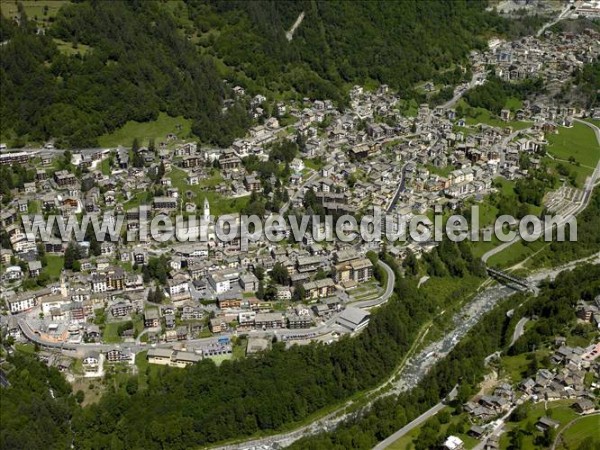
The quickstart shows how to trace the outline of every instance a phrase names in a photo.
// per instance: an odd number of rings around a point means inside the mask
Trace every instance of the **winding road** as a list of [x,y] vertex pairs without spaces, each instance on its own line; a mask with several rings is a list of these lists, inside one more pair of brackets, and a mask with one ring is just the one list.
[[[38,344],[43,347],[76,352],[82,354],[91,351],[105,352],[117,348],[130,351],[134,353],[146,350],[150,347],[138,341],[130,343],[113,344],[91,343],[76,343],[50,342],[42,339],[29,325],[23,313],[18,319],[19,326],[24,336],[30,341]],[[303,329],[256,330],[248,334],[256,337],[271,337],[276,336],[280,339],[285,339],[291,337],[295,339],[308,339],[326,335],[339,328],[335,323],[337,315],[314,327]],[[391,268],[382,261],[378,261],[378,265],[386,271],[387,281],[384,292],[376,298],[352,303],[351,306],[358,308],[367,309],[379,306],[387,302],[393,293],[395,282],[395,274]],[[188,340],[184,343],[190,347],[217,344],[219,338],[236,336],[236,333],[224,333],[218,336]],[[156,347],[172,348],[173,343],[156,343]]]
[[[548,224],[544,225],[543,234],[550,230],[554,225],[559,226],[563,226],[567,223],[571,216],[576,216],[581,212],[589,205],[595,185],[600,178],[600,157],[591,176],[587,178],[584,188],[581,201],[577,204],[571,205],[563,211],[561,211],[561,217],[556,224]],[[514,239],[495,247],[484,254],[480,259],[486,264],[489,258],[501,252],[522,239],[517,233]],[[598,149],[600,149],[600,129],[595,125],[586,121],[578,119],[573,120],[589,127],[594,131],[598,145]]]
[[526,317],[522,317],[519,321],[516,326],[511,340],[510,347],[512,347],[517,340],[523,335],[524,331],[525,324],[530,320]]

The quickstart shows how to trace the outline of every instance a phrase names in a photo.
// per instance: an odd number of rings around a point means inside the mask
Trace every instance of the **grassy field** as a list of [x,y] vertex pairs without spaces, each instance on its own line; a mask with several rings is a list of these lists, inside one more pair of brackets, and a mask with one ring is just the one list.
[[593,130],[587,126],[576,122],[572,128],[560,128],[558,134],[552,134],[547,136],[548,144],[547,152],[556,158],[566,160],[572,157],[582,166],[592,168],[596,165],[600,156],[600,148],[597,143]]
[[248,340],[244,338],[245,339],[240,339],[234,344],[233,349],[232,358],[235,360],[241,359],[245,357],[247,348]]
[[46,255],[47,263],[46,267],[42,270],[47,273],[52,279],[58,279],[62,270],[64,266],[64,257],[57,255],[51,255]]
[[[529,128],[532,126],[532,122],[512,121],[505,122],[486,109],[482,108],[471,108],[463,99],[457,104],[462,106],[465,111],[469,109],[473,110],[475,114],[474,117],[465,117],[465,121],[467,125],[487,124],[488,125],[503,128],[509,126],[514,130],[519,130]],[[515,105],[514,99],[508,101],[506,105]]]
[[600,428],[600,416],[597,415],[593,416],[588,416],[579,418],[568,427],[564,431],[559,440],[559,444],[557,448],[563,450],[579,448],[583,441],[590,437],[594,438],[594,445],[590,448],[599,448],[600,444],[600,438],[598,431]]
[[[568,169],[569,173],[575,173],[575,179],[574,186],[580,188],[584,186],[587,177],[591,175],[593,171],[591,168],[566,161],[561,161],[553,159],[547,156],[542,158],[544,162],[558,174],[558,166],[561,165],[565,166]],[[567,179],[569,177],[563,177],[562,175],[558,175],[559,177]]]
[[[514,423],[507,423],[506,428],[509,430],[519,429],[523,432],[522,450],[532,450],[540,447],[536,446],[534,442],[535,438],[541,434],[538,430],[532,433],[527,432],[528,424],[531,423],[535,424],[541,417],[546,416],[560,423],[558,431],[565,427],[571,420],[578,416],[571,407],[575,400],[558,400],[560,401],[549,402],[546,404],[542,402],[531,405],[526,418],[522,421]],[[506,432],[501,437],[500,446],[501,449],[507,449],[510,444],[510,439]]]
[[101,161],[101,171],[103,175],[110,176],[111,172],[111,170],[108,157],[106,158]]
[[[396,441],[389,446],[388,446],[386,450],[403,450],[411,448],[414,448],[414,442],[418,437],[421,430],[429,421],[438,419],[436,418],[432,418]],[[441,424],[438,433],[445,435],[447,430],[451,424],[455,425],[466,419],[466,414],[462,414],[460,415],[453,415],[447,424]],[[465,434],[457,433],[459,434],[454,434],[466,443],[464,448],[469,449],[473,448],[480,442],[475,439]],[[453,408],[447,406],[443,411],[453,412]]]
[[548,243],[541,241],[537,241],[529,243],[523,241],[519,241],[505,249],[505,250],[490,257],[487,262],[489,266],[493,266],[503,268],[512,266],[522,261],[526,258],[543,249],[543,247]]
[[[511,380],[515,384],[519,382],[524,378],[526,371],[532,360],[533,353],[524,353],[514,356],[503,356],[501,359],[501,376],[507,375]],[[538,361],[550,353],[546,350],[539,350],[535,352]]]
[[232,354],[229,354],[225,355],[219,355],[213,356],[208,359],[212,360],[215,364],[217,366],[219,366],[223,361],[227,360],[231,360],[233,357],[233,355]]
[[148,380],[147,371],[149,364],[147,360],[147,351],[136,353],[135,358],[135,365],[137,366],[138,374],[138,385],[140,390],[146,389],[148,384]]
[[118,328],[120,324],[119,322],[106,323],[104,330],[102,338],[105,343],[117,343],[121,342],[121,338],[118,334]]
[[506,102],[505,104],[505,108],[512,110],[510,111],[515,111],[521,108],[522,106],[522,101],[519,99],[514,97],[510,97]]
[[58,50],[62,53],[68,56],[79,55],[84,55],[88,53],[91,49],[91,47],[87,45],[79,43],[74,48],[73,43],[54,38],[54,41],[57,46]]
[[417,102],[413,99],[412,99],[408,101],[406,100],[401,100],[400,105],[401,103],[401,109],[404,108],[405,110],[404,115],[407,117],[414,117],[417,115],[419,106]]
[[24,344],[20,343],[16,343],[15,345],[15,349],[19,352],[20,352],[32,355],[35,354],[35,349],[34,345],[30,343]]
[[221,176],[217,171],[208,179],[200,180],[200,184],[191,186],[187,184],[186,176],[186,172],[175,167],[168,175],[171,180],[173,186],[179,190],[182,196],[188,191],[192,191],[195,195],[191,200],[197,204],[201,209],[205,198],[210,202],[210,211],[212,215],[217,216],[224,214],[239,212],[248,202],[249,196],[233,198],[226,198],[212,190],[207,189],[218,185],[222,180]]
[[148,144],[149,139],[154,138],[157,145],[164,140],[169,133],[173,133],[181,139],[191,138],[191,121],[180,116],[175,118],[169,116],[165,113],[161,112],[157,120],[146,122],[129,121],[122,127],[109,134],[98,137],[99,146],[112,148],[121,145],[127,147],[132,145],[133,139],[137,137],[141,145],[143,146]]
[[139,206],[142,204],[150,204],[152,200],[152,195],[148,192],[144,191],[138,193],[134,195],[134,197],[127,201],[124,205],[124,210],[129,210]]
[[193,186],[188,185],[185,171],[175,168],[170,171],[168,176],[171,180],[172,185],[178,189],[181,195],[185,195],[186,191],[192,191],[194,195],[191,200],[197,204],[201,209],[205,198],[210,202],[210,213],[214,216],[238,212],[248,203],[251,196],[230,198],[225,197],[207,188],[213,187],[220,183],[223,179],[217,172],[207,179],[200,180],[200,184]]
[[44,22],[49,22],[49,19],[55,17],[61,7],[70,2],[67,0],[21,0],[17,1],[3,0],[0,3],[0,11],[5,17],[10,18],[16,16],[18,13],[17,3],[22,3],[26,14],[29,19]]
[[324,167],[324,162],[320,160],[312,159],[310,159],[306,158],[308,159],[303,159],[306,168],[308,168],[317,171]]
[[28,200],[28,213],[31,214],[36,214],[40,212],[40,201],[36,200]]
[[488,242],[483,241],[473,242],[472,245],[472,252],[475,257],[481,257],[487,252],[495,247],[500,243],[495,236],[492,236],[492,240]]
[[446,177],[455,169],[454,167],[449,165],[443,168],[439,168],[432,165],[426,165],[426,167],[432,174],[436,174],[440,176]]

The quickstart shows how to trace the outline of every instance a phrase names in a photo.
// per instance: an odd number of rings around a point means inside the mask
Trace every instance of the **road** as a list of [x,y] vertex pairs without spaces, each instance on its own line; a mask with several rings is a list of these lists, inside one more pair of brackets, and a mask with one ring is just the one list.
[[313,181],[319,176],[319,171],[314,171],[306,181],[302,184],[288,201],[280,208],[279,215],[283,216],[289,208],[293,202],[299,198],[303,193],[303,189]]
[[372,450],[383,450],[408,433],[428,420],[442,410],[446,405],[440,402],[417,418],[387,438],[376,445]]
[[492,432],[488,435],[486,439],[482,439],[472,450],[484,450],[486,444],[489,437],[494,436],[499,436],[503,433],[504,429],[504,425],[505,421],[509,418],[512,413],[517,406],[515,405],[503,416],[495,421],[492,422],[485,427],[492,427]]
[[302,11],[288,32],[286,32],[286,37],[288,41],[291,41],[296,30],[302,22],[305,16],[305,15],[304,11]]
[[[571,206],[560,212],[562,218],[557,223],[557,225],[561,226],[565,224],[571,216],[576,216],[587,207],[591,199],[594,187],[596,183],[600,178],[600,157],[591,176],[587,178],[584,188],[582,198],[580,202]],[[484,263],[487,263],[488,259],[494,255],[501,252],[515,243],[521,240],[520,236],[518,235],[510,241],[495,247],[484,254],[481,258]],[[600,149],[600,129],[592,123],[577,119],[573,120],[592,128],[595,134]],[[543,232],[544,234],[550,230],[550,225],[545,225]]]
[[[554,441],[550,450],[555,450],[558,444],[563,433],[575,423],[580,420],[588,417],[595,416],[599,416],[600,412],[596,412],[586,415],[580,416],[572,420],[563,428],[560,431],[557,435]],[[598,421],[600,425],[600,417]]]
[[441,105],[441,107],[446,109],[454,106],[466,92],[474,87],[479,83],[483,83],[486,78],[486,73],[474,73],[471,79],[466,86],[459,90],[456,90],[452,99]]
[[378,263],[385,271],[387,275],[387,282],[385,290],[378,298],[371,300],[367,300],[355,302],[351,304],[351,306],[364,309],[369,309],[373,307],[379,306],[385,303],[390,298],[393,293],[395,282],[395,274],[393,270],[386,264],[380,261]]
[[[81,353],[92,351],[104,352],[118,347],[135,353],[146,350],[150,347],[138,341],[130,343],[111,344],[93,343],[59,343],[42,340],[40,336],[34,332],[25,319],[26,314],[20,314],[18,321],[19,325],[24,335],[27,339],[44,347]],[[328,334],[339,329],[335,322],[337,315],[327,320],[314,327],[303,329],[255,330],[248,334],[256,337],[271,337],[275,336],[279,339],[291,338],[296,339],[308,339]],[[395,274],[391,268],[383,262],[379,260],[378,265],[383,268],[387,275],[387,282],[384,292],[375,299],[356,302],[350,306],[365,309],[369,309],[386,303],[394,292]],[[223,333],[218,336],[188,340],[184,343],[192,348],[196,346],[204,346],[217,343],[220,337],[233,337],[237,333]],[[170,348],[174,343],[157,343],[156,346]]]
[[525,317],[524,317],[520,319],[515,328],[510,345],[511,348],[517,340],[522,336],[524,332],[524,328],[525,324],[529,321],[529,319]]
[[[396,441],[435,415],[446,406],[444,402],[440,402],[430,409],[390,436],[375,446],[372,450],[383,450]],[[450,400],[454,399],[457,393],[457,388],[455,387],[449,395]]]
[[[31,148],[15,148],[13,149],[6,149],[2,150],[2,153],[19,152],[24,152],[38,156],[47,156],[51,157],[63,155],[67,149]],[[98,152],[102,153],[106,153],[110,152],[110,148],[86,148],[84,149],[68,149],[72,154],[79,153],[86,155],[91,155]]]
[[569,17],[570,17],[572,11],[570,10],[571,5],[567,4],[559,14],[556,19],[553,20],[545,24],[540,28],[536,34],[537,37],[539,37],[543,34],[546,29],[554,25],[560,21]]
[[398,201],[400,195],[405,189],[405,167],[413,160],[405,162],[401,169],[401,174],[398,186],[390,204],[386,210],[389,215],[392,211]]

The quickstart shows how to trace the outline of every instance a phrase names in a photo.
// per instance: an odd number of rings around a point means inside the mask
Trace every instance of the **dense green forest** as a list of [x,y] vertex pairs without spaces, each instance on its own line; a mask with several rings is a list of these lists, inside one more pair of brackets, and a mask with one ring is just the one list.
[[[0,112],[3,133],[10,131],[24,139],[39,142],[54,136],[60,146],[95,146],[97,136],[121,126],[129,120],[146,121],[157,118],[159,111],[165,111],[173,116],[183,116],[194,119],[197,132],[206,141],[217,141],[223,137],[242,133],[246,125],[247,115],[234,108],[224,115],[221,111],[227,92],[211,58],[203,56],[179,32],[173,19],[162,11],[159,4],[152,2],[127,2],[110,1],[67,5],[61,9],[52,26],[45,34],[36,34],[36,27],[23,16],[19,27],[3,19],[1,24],[2,34],[11,38],[0,50],[0,81],[2,97]],[[59,51],[53,37],[77,45],[84,44],[92,48],[84,54],[67,55]]]
[[543,88],[543,80],[539,78],[529,79],[519,83],[511,83],[504,81],[499,78],[494,76],[489,76],[485,84],[478,86],[465,93],[464,97],[470,106],[484,108],[498,115],[505,106],[507,101],[510,97],[525,98],[534,93],[541,93]]
[[[200,1],[188,0],[191,16],[198,29],[219,31],[206,37],[205,44],[229,66],[235,68],[241,83],[245,82],[277,92],[293,90],[312,97],[325,97],[343,101],[345,83],[366,83],[372,80],[387,84],[396,89],[407,90],[416,82],[432,78],[438,70],[465,61],[469,50],[485,43],[478,36],[495,25],[496,17],[484,12],[486,2],[428,2],[414,1],[392,2],[302,1],[290,2],[252,1]],[[302,10],[306,16],[291,42],[286,41],[285,34]]]
[[[12,147],[56,137],[58,147],[96,146],[98,136],[114,130],[130,120],[145,121],[156,119],[160,111],[192,120],[192,131],[204,142],[225,146],[244,133],[250,122],[245,101],[239,99],[224,110],[224,100],[233,100],[230,89],[235,83],[245,87],[251,95],[261,92],[275,96],[329,98],[343,105],[350,84],[386,83],[409,98],[415,83],[430,79],[443,84],[454,84],[469,72],[466,63],[469,50],[482,47],[490,33],[512,35],[527,31],[532,23],[506,20],[485,11],[486,1],[443,1],[361,2],[303,0],[289,1],[251,1],[189,0],[184,2],[138,1],[86,1],[66,4],[41,32],[35,21],[28,19],[22,7],[20,25],[4,17],[0,18],[0,40],[5,41],[0,50],[0,87],[3,101],[0,107],[0,132]],[[291,41],[286,40],[285,34],[302,10],[307,15]]]
[[[298,450],[369,449],[434,405],[450,391],[456,384],[460,385],[456,404],[462,404],[478,391],[477,384],[482,381],[486,370],[483,359],[496,351],[507,347],[516,324],[523,316],[537,315],[539,319],[533,331],[529,331],[518,341],[514,351],[522,352],[530,342],[539,344],[543,340],[550,341],[556,334],[563,333],[576,321],[574,306],[580,298],[591,299],[600,292],[600,265],[591,265],[578,268],[572,272],[561,273],[554,282],[548,282],[542,288],[539,296],[530,300],[522,307],[518,307],[526,298],[526,294],[516,294],[489,313],[479,322],[445,359],[436,364],[415,389],[395,397],[391,396],[377,401],[369,410],[344,423],[332,432],[302,439],[289,448]],[[426,427],[415,443],[415,450],[423,450],[440,446],[446,435]],[[516,308],[516,312],[510,319],[506,316],[507,311]]]
[[62,449],[69,448],[71,444],[70,420],[78,408],[70,386],[59,371],[54,368],[50,369],[30,355],[22,355],[16,354],[9,363],[2,366],[11,384],[10,388],[1,388],[0,413],[0,447],[4,449]]

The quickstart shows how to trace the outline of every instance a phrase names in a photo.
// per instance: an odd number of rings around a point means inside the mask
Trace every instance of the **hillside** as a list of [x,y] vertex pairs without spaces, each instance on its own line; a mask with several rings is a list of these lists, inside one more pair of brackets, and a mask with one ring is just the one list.
[[[161,11],[160,5],[150,2],[131,4],[120,2],[95,2],[64,6],[59,12],[54,22],[44,35],[36,35],[36,29],[25,17],[18,28],[3,20],[2,33],[12,36],[0,51],[0,78],[2,82],[2,136],[12,135],[37,142],[55,136],[61,146],[94,146],[98,135],[115,129],[130,120],[145,121],[156,119],[161,110],[171,115],[192,118],[198,123],[228,123],[230,129],[235,128],[232,120],[222,121],[221,110],[227,91],[211,59],[201,55],[178,31],[172,18]],[[90,48],[84,55],[61,53],[54,38],[71,43],[74,48],[82,44]],[[208,129],[202,132],[206,140],[216,139],[216,135],[231,131],[222,129]]]
[[[252,94],[263,92],[274,98],[329,98],[342,105],[349,86],[355,83],[369,85],[388,84],[406,97],[413,96],[412,88],[416,82],[433,79],[436,83],[455,84],[467,75],[461,67],[470,49],[482,46],[487,35],[511,31],[508,22],[484,10],[485,2],[453,1],[356,2],[303,0],[287,2],[265,1],[241,2],[213,0],[166,1],[125,1],[66,3],[43,22],[27,17],[27,7],[20,8],[18,22],[3,16],[0,22],[0,76],[3,102],[0,111],[2,141],[14,146],[55,138],[59,147],[86,147],[98,145],[98,136],[107,134],[131,121],[144,122],[157,119],[159,112],[192,120],[192,132],[202,141],[223,146],[242,135],[249,124],[245,104],[239,101],[224,112],[224,101],[232,98],[231,88],[238,83]],[[284,35],[302,11],[306,17],[289,42]]]

